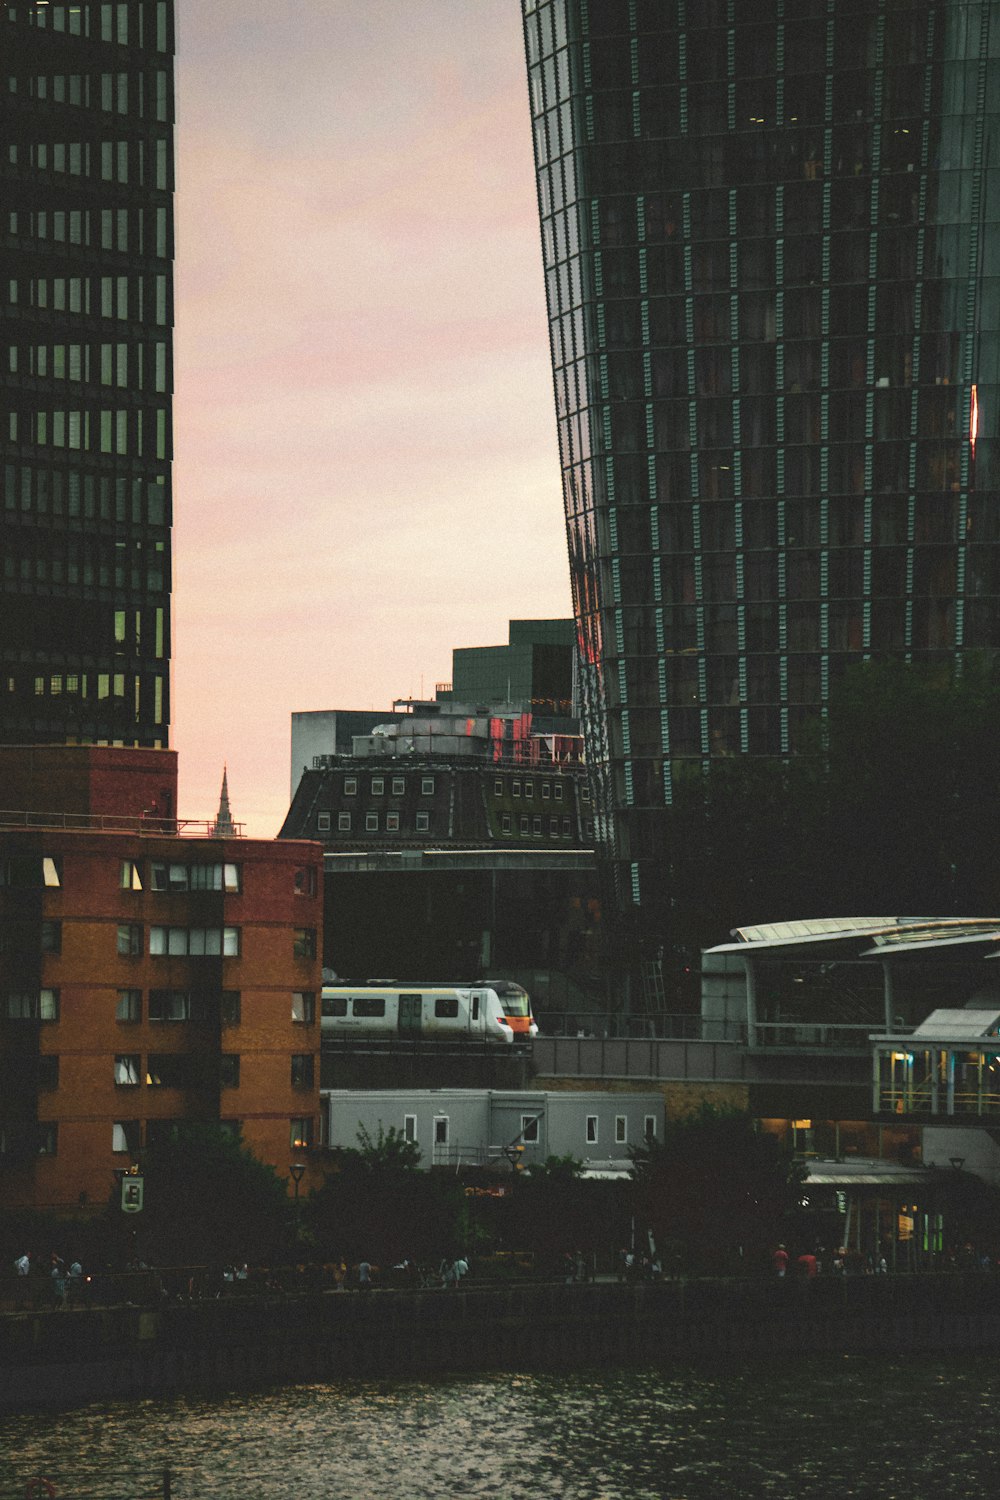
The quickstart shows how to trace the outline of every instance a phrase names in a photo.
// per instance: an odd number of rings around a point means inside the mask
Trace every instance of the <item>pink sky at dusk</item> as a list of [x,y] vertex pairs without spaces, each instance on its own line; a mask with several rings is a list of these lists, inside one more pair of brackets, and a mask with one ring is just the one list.
[[189,819],[214,816],[225,761],[234,815],[253,837],[276,835],[288,806],[290,714],[311,709],[384,707],[450,678],[452,647],[503,643],[509,618],[569,615],[570,605],[520,16],[515,0],[178,0],[174,536],[173,745],[180,755],[180,813]]

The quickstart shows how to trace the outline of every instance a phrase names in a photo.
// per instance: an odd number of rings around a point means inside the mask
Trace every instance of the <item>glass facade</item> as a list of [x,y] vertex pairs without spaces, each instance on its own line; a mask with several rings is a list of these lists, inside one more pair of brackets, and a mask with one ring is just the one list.
[[664,894],[659,811],[670,803],[677,777],[722,756],[793,754],[847,664],[885,655],[951,663],[965,651],[1000,645],[1000,524],[997,429],[1000,334],[1000,8],[966,0],[522,0],[565,507],[588,748],[600,800],[599,839],[616,868],[621,899],[642,905]]
[[127,3],[12,3],[0,6],[0,394],[0,529],[0,743],[112,743],[165,748],[169,723],[173,189],[173,0],[131,0]]

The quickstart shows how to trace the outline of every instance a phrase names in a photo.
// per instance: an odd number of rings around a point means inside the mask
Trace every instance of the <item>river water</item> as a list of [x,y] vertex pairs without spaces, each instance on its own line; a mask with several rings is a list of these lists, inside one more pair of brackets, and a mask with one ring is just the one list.
[[783,1500],[977,1500],[1000,1491],[1000,1369],[991,1357],[808,1356],[777,1366],[758,1361],[728,1367],[541,1375],[506,1374],[429,1381],[297,1385],[264,1392],[115,1403],[56,1414],[24,1414],[0,1421],[0,1500],[20,1500],[34,1475],[48,1475],[60,1500],[156,1500],[164,1494],[162,1470],[169,1465],[171,1500],[436,1500],[452,1496],[531,1500],[727,1500],[731,1497],[779,1497]]

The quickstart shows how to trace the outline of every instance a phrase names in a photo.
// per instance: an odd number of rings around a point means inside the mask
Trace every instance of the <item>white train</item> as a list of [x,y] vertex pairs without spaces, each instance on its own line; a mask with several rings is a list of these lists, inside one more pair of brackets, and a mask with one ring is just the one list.
[[526,990],[508,981],[492,981],[482,985],[459,985],[382,982],[325,985],[322,990],[322,1030],[324,1037],[363,1037],[379,1039],[478,1040],[506,1045],[538,1035]]

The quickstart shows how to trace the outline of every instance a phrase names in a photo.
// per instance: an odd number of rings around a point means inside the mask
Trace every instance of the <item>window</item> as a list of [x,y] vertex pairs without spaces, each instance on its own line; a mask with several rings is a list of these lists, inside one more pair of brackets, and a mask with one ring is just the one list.
[[435,1017],[444,1018],[458,1018],[458,997],[436,997],[434,1011]]
[[353,1016],[360,1018],[377,1018],[385,1016],[385,998],[381,996],[372,996],[358,996],[353,999]]
[[141,1078],[141,1058],[138,1054],[116,1055],[114,1065],[114,1080],[116,1085],[125,1086],[138,1086]]
[[36,992],[11,992],[4,995],[2,1002],[2,1014],[6,1019],[21,1020],[57,1021],[59,1017],[59,992],[52,989],[44,989]]
[[189,1054],[172,1054],[150,1054],[147,1060],[146,1083],[148,1087],[187,1088],[193,1081],[193,1066],[196,1060]]
[[42,856],[16,856],[0,863],[0,884],[15,888],[61,887],[61,874],[59,864],[54,858]]
[[529,819],[527,815],[521,815],[519,822],[519,831],[522,836],[526,836],[529,832]]
[[139,866],[135,861],[125,859],[121,861],[120,884],[122,889],[139,891],[143,889]]
[[521,1115],[521,1139],[525,1144],[537,1143],[539,1139],[539,1115]]
[[580,789],[581,800],[586,803],[591,801],[591,794],[589,785],[583,784]]
[[195,1019],[195,1009],[190,992],[182,990],[173,990],[155,989],[150,991],[148,1005],[148,1018],[150,1022],[183,1022]]
[[358,785],[356,777],[345,777],[343,790],[345,796],[350,796],[357,795],[357,787]]
[[386,831],[398,831],[400,826],[400,814],[393,812],[386,813]]
[[615,1120],[615,1138],[616,1144],[625,1144],[627,1141],[627,1117],[623,1115],[616,1115]]
[[434,794],[435,790],[435,779],[432,775],[421,778],[421,795],[426,796],[430,796]]
[[220,1017],[222,1025],[229,1026],[240,1024],[241,1016],[241,996],[239,991],[223,991],[221,995],[220,1010]]
[[372,777],[370,785],[370,791],[372,796],[380,796],[384,795],[384,788],[385,786],[384,777]]
[[392,796],[402,796],[405,792],[405,777],[396,776],[392,778],[391,787]]
[[316,871],[314,866],[296,868],[294,879],[294,891],[296,895],[315,896],[316,892]]
[[347,1017],[347,998],[343,996],[330,996],[324,995],[322,999],[322,1015],[332,1017]]
[[322,833],[331,831],[331,816],[329,812],[322,812],[317,814],[317,831]]
[[301,1024],[312,1024],[315,1019],[315,995],[310,992],[292,992],[291,1018],[293,1022]]
[[57,954],[61,952],[61,925],[60,921],[43,920],[40,929],[40,952]]
[[416,1115],[410,1114],[404,1115],[403,1131],[404,1139],[409,1142],[417,1142],[417,1119]]
[[537,836],[541,835],[542,829],[542,821],[540,816],[534,816],[532,819],[532,830],[534,835]]
[[434,1146],[447,1145],[449,1138],[449,1118],[445,1116],[435,1116],[433,1125],[434,1133]]
[[121,1022],[139,1022],[142,1018],[142,991],[137,989],[119,989],[117,995],[115,1018]]
[[46,1090],[57,1089],[59,1082],[59,1055],[43,1054],[38,1057],[37,1064],[37,1078],[38,1088]]
[[56,1122],[39,1122],[37,1129],[38,1154],[52,1156],[57,1155],[58,1137],[58,1126]]
[[510,813],[506,812],[502,812],[500,818],[500,828],[501,834],[510,835],[512,831],[512,818]]
[[234,927],[216,928],[182,928],[154,926],[150,928],[149,952],[151,956],[238,956],[240,949],[240,929]]
[[521,794],[521,783],[519,779],[514,779],[512,785],[512,793],[513,797],[520,798]]
[[598,1117],[594,1115],[588,1115],[586,1118],[586,1140],[587,1144],[596,1144],[598,1141]]
[[291,1087],[301,1089],[312,1089],[314,1079],[314,1054],[308,1054],[292,1054],[291,1059]]
[[503,782],[502,778],[496,778],[494,782],[494,794],[497,798],[503,796]]
[[136,1119],[127,1121],[117,1121],[113,1123],[112,1132],[112,1152],[117,1153],[125,1153],[135,1157],[138,1153],[140,1148],[140,1123]]
[[366,814],[365,825],[367,832],[376,832],[379,828],[379,814],[370,812]]
[[418,812],[415,816],[415,830],[423,832],[429,831],[429,814],[424,812]]
[[312,1146],[313,1132],[313,1120],[309,1117],[303,1117],[290,1120],[290,1145],[293,1149],[308,1148]]
[[240,1056],[236,1054],[229,1054],[223,1053],[220,1057],[220,1067],[219,1080],[221,1088],[238,1088],[240,1081]]
[[342,812],[338,814],[338,831],[350,831],[352,820],[350,812]]
[[564,817],[562,820],[562,834],[565,839],[571,836],[571,823],[570,818]]
[[151,864],[150,871],[151,889],[160,892],[214,891],[240,892],[241,888],[241,869],[236,863],[222,863],[185,865],[181,863],[158,863]]
[[554,796],[554,800],[563,800],[563,787],[561,782],[556,782],[553,788]]
[[526,778],[524,785],[524,796],[529,799],[533,799],[534,793],[534,784],[532,780],[527,780]]
[[648,1142],[656,1139],[656,1119],[655,1115],[646,1115],[644,1118],[644,1139]]
[[556,817],[550,817],[549,822],[549,833],[551,837],[558,837],[559,833],[559,819]]
[[543,799],[548,799],[550,796],[550,784],[547,782],[543,782],[541,786],[541,794]]
[[316,955],[316,934],[315,929],[308,928],[294,929],[293,944],[293,956],[297,958],[313,959]]
[[121,956],[135,957],[140,955],[142,950],[142,927],[138,924],[119,924],[117,930],[117,953]]

